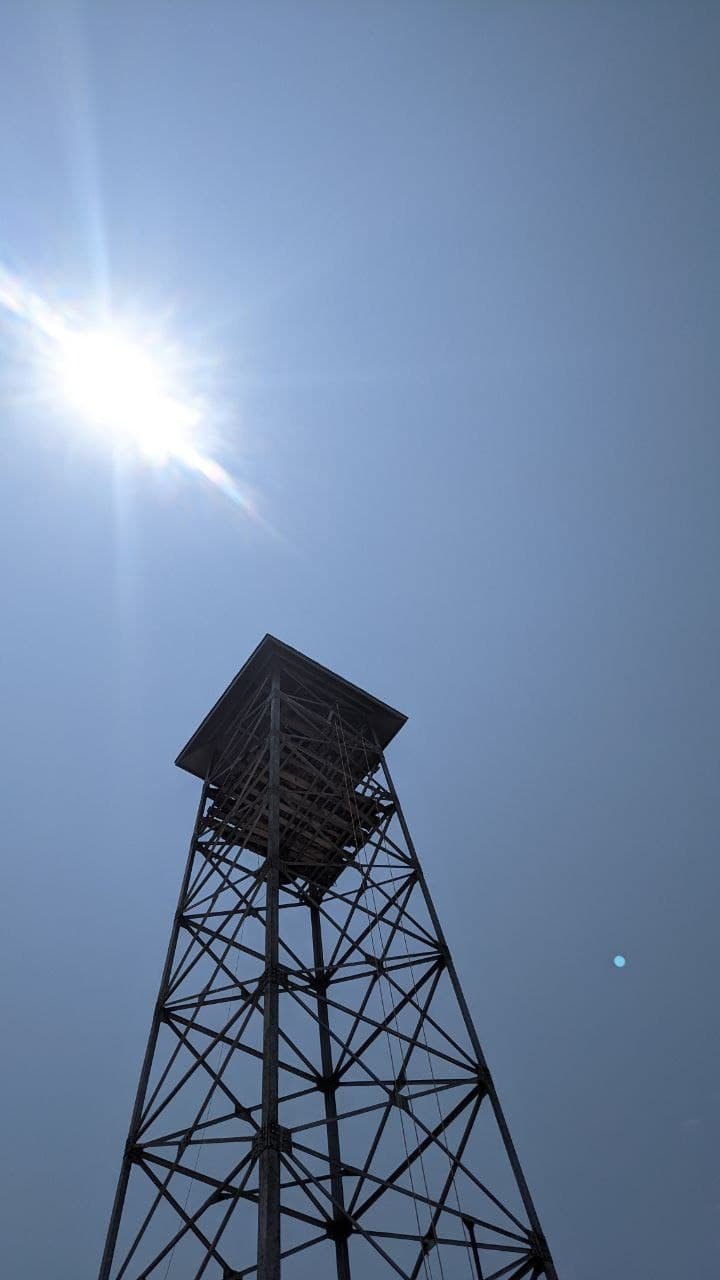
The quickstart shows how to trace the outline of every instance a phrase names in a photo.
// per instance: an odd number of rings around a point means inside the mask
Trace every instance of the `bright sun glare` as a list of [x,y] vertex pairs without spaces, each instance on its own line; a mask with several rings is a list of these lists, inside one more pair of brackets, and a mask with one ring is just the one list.
[[172,457],[186,457],[192,450],[192,430],[198,423],[198,413],[173,395],[169,379],[160,365],[140,346],[113,332],[97,330],[65,333],[57,344],[57,376],[60,390],[70,406],[84,417],[91,426],[105,430],[120,439],[131,439],[146,457],[161,463]]
[[95,431],[107,436],[112,444],[131,444],[144,459],[159,465],[174,462],[203,477],[250,513],[250,503],[231,475],[201,448],[200,428],[207,425],[207,409],[183,387],[164,344],[152,340],[142,341],[112,326],[97,329],[80,326],[75,318],[50,304],[0,265],[0,309],[21,323],[34,355],[37,375],[53,403],[82,418]]

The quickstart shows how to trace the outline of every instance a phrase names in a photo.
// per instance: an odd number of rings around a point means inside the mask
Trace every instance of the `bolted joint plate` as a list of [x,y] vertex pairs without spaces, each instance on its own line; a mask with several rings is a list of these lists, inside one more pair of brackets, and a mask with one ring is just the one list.
[[431,1228],[422,1239],[421,1244],[421,1249],[423,1256],[427,1256],[433,1248],[437,1247],[437,1236],[434,1228]]
[[265,990],[271,986],[286,990],[289,989],[290,969],[285,965],[278,963],[267,965],[261,979],[261,990]]
[[276,1150],[285,1154],[290,1154],[292,1150],[292,1139],[290,1130],[278,1124],[262,1125],[258,1130],[253,1139],[251,1151],[254,1158],[258,1158],[263,1151],[267,1149]]
[[328,1222],[326,1228],[326,1232],[329,1239],[334,1240],[343,1240],[348,1238],[355,1230],[354,1224],[348,1215],[343,1213],[338,1213],[335,1218]]
[[401,1087],[396,1085],[391,1092],[390,1099],[393,1105],[410,1114],[410,1103],[408,1098],[402,1091]]

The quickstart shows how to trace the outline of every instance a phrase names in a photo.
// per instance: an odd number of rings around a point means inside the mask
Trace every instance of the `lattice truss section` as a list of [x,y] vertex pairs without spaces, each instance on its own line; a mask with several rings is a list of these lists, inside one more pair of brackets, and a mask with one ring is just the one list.
[[[258,685],[213,766],[202,797],[177,918],[177,937],[159,997],[147,1087],[138,1102],[127,1151],[129,1178],[114,1256],[106,1274],[114,1279],[229,1280],[257,1274],[258,1164],[264,1148],[279,1150],[282,1276],[302,1280],[330,1277],[483,1280],[556,1277],[479,1047],[377,742],[309,681],[284,676],[280,704],[280,832],[279,963],[267,970],[265,940],[269,806],[270,678]],[[262,1124],[263,1004],[273,984],[279,992],[278,1125]]]

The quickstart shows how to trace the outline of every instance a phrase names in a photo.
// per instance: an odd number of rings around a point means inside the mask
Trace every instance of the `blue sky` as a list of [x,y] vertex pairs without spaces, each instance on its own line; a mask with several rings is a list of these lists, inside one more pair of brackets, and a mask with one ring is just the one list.
[[0,46],[0,262],[62,304],[164,317],[169,333],[203,361],[202,380],[219,408],[217,454],[256,495],[257,520],[197,479],[124,462],[59,406],[35,401],[17,326],[1,332],[4,859],[3,966],[5,1157],[0,1165],[3,1254],[15,1280],[92,1275],[97,1263],[198,789],[171,766],[174,755],[262,635],[269,630],[410,714],[389,760],[563,1279],[712,1277],[719,1217],[717,1039],[718,510],[718,7],[699,3],[160,3],[54,4],[8,6]]

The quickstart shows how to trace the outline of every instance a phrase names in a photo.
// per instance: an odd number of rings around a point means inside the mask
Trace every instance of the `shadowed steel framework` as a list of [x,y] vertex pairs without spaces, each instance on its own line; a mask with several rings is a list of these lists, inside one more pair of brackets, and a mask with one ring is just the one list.
[[[99,1280],[236,1280],[254,1275],[263,1280],[361,1280],[397,1276],[410,1280],[558,1279],[383,753],[406,717],[276,639],[266,636],[177,759],[179,766],[202,779],[203,787],[126,1144]],[[452,876],[452,849],[442,866]]]

